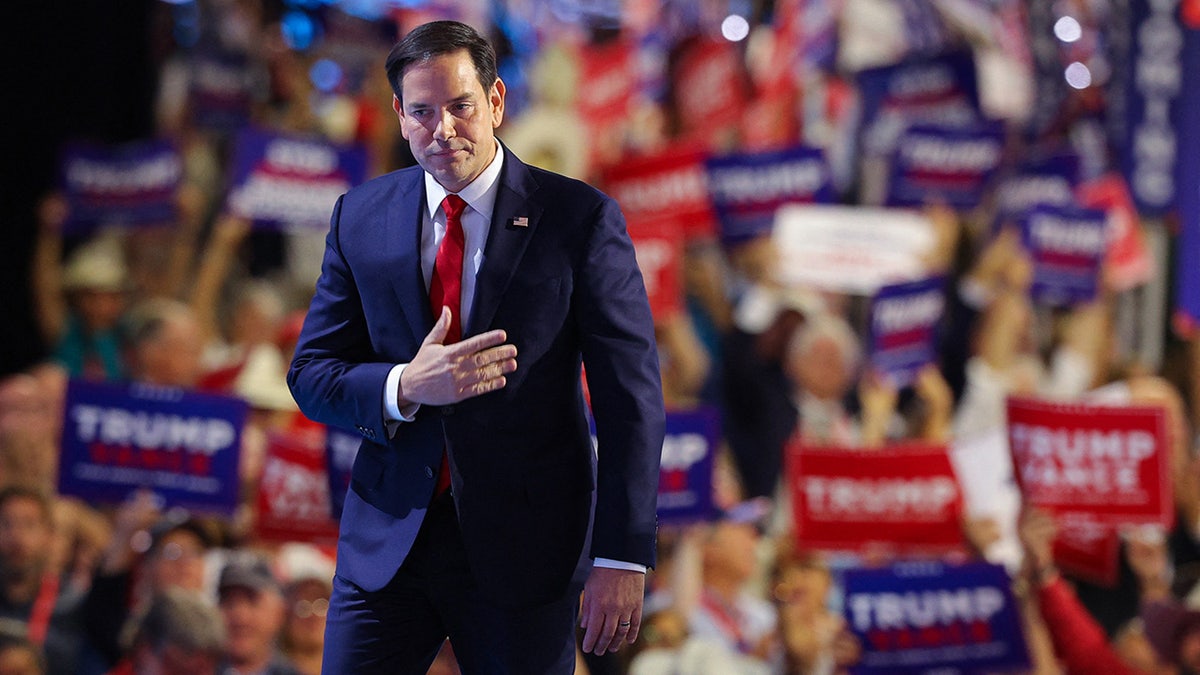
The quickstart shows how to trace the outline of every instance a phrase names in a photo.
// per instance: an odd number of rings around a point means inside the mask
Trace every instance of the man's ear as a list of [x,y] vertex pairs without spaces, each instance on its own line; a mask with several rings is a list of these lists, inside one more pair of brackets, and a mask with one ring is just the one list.
[[405,116],[403,112],[402,105],[398,98],[394,93],[392,107],[398,119],[402,137],[407,140],[407,132],[404,123]]
[[499,127],[503,119],[506,87],[501,79],[497,78],[489,93],[489,102],[492,114],[492,120],[493,128]]

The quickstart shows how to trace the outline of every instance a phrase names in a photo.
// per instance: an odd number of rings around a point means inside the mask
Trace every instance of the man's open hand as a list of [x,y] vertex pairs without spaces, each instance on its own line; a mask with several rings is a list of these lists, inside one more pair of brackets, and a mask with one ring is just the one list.
[[451,310],[444,306],[441,315],[423,342],[417,353],[401,374],[398,401],[401,408],[410,404],[446,405],[503,388],[506,383],[505,375],[517,369],[515,345],[505,344],[506,334],[503,330],[494,330],[449,345],[443,344],[451,323]]

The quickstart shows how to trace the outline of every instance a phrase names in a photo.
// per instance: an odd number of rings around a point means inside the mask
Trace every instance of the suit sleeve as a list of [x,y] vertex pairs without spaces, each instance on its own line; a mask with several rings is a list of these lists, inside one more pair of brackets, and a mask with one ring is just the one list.
[[653,322],[644,285],[624,219],[614,201],[606,197],[597,211],[590,239],[586,247],[577,286],[577,318],[598,440],[597,492],[591,556],[638,563],[653,567],[655,560],[657,486],[665,423],[665,415]]
[[359,287],[343,253],[341,219],[344,196],[334,207],[320,275],[288,375],[289,386],[302,412],[315,421],[347,429],[355,429],[367,439],[382,442],[388,437],[385,427],[383,396],[388,373],[395,364],[380,362],[370,342]]

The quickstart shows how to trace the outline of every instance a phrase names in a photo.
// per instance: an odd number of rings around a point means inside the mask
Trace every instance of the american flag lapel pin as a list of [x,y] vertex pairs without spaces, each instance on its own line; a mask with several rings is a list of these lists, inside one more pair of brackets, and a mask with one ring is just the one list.
[[529,224],[528,218],[524,216],[520,216],[518,217],[514,217],[511,221],[511,225],[514,227],[527,228]]

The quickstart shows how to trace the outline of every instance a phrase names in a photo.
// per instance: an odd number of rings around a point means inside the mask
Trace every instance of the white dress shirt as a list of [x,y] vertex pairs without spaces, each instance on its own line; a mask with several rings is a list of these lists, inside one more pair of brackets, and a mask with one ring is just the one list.
[[[464,333],[475,295],[476,276],[482,264],[499,185],[504,152],[501,144],[497,141],[495,157],[479,176],[457,194],[468,204],[461,217],[465,238],[460,320]],[[424,172],[426,207],[422,212],[420,252],[422,274],[426,289],[430,286],[434,266],[438,250],[447,228],[446,216],[440,205],[448,192],[430,173]],[[400,408],[398,399],[400,378],[407,364],[398,364],[389,371],[384,392],[385,416],[389,432],[393,434],[400,423],[412,421],[421,404],[414,403]],[[646,566],[635,563],[598,558],[594,559],[594,566],[645,572]]]

